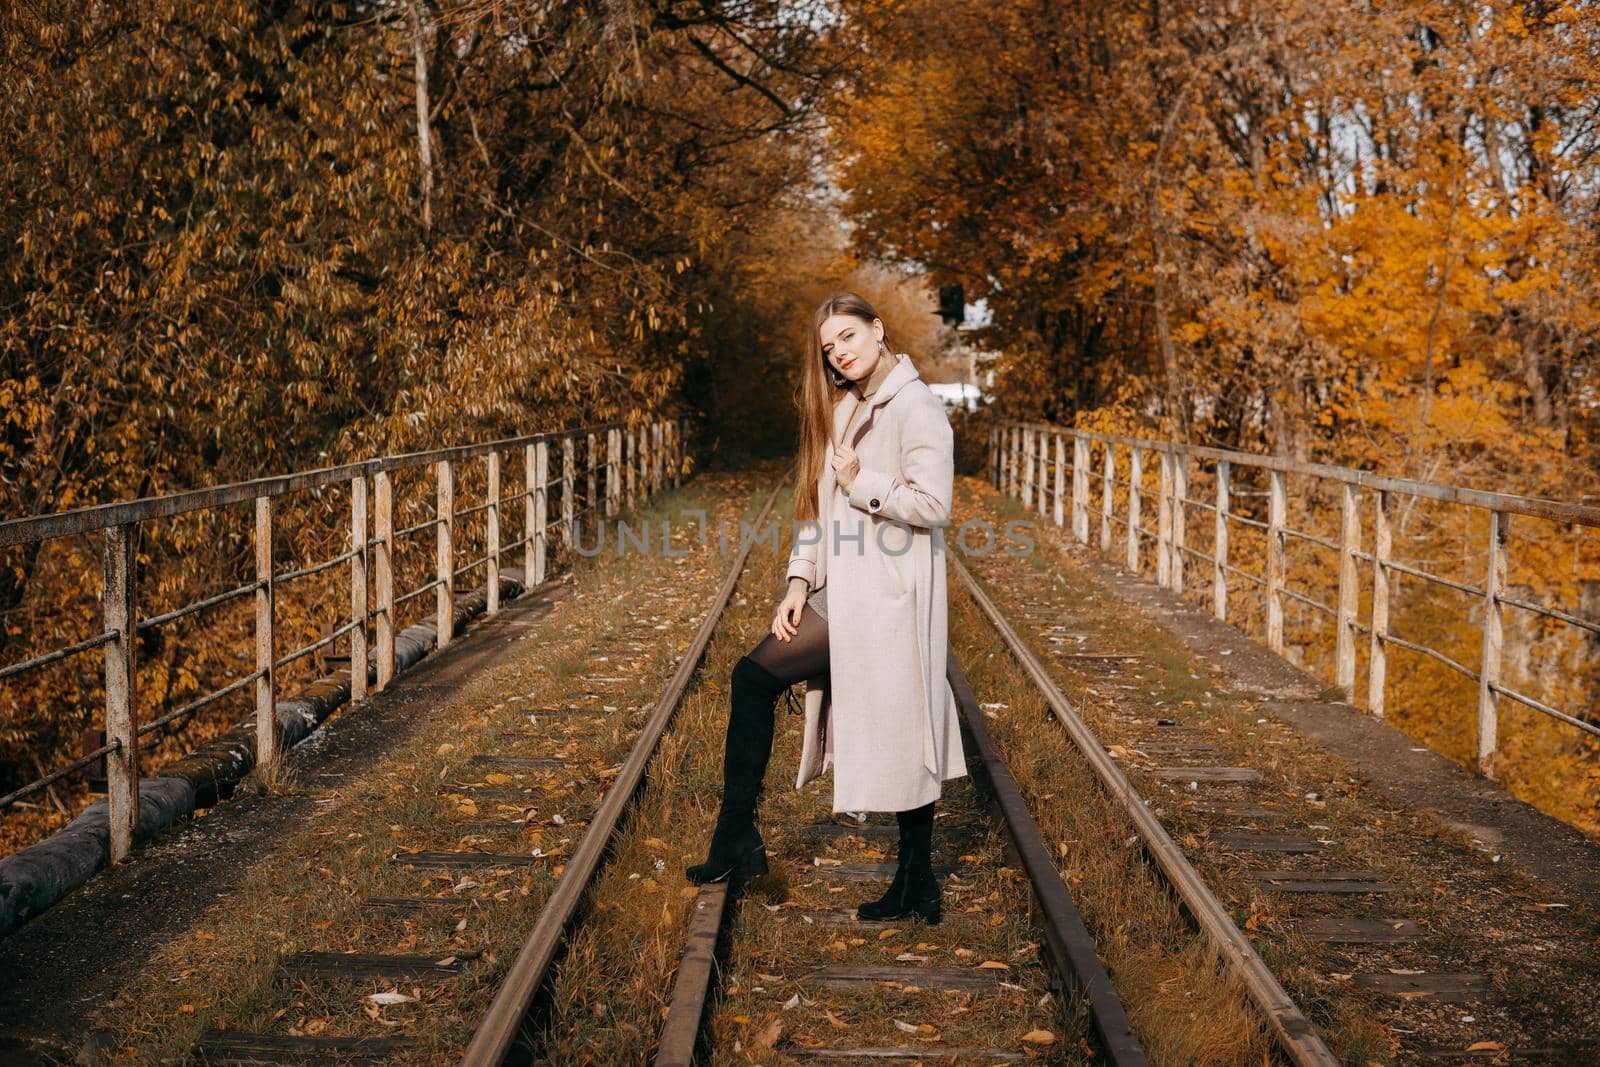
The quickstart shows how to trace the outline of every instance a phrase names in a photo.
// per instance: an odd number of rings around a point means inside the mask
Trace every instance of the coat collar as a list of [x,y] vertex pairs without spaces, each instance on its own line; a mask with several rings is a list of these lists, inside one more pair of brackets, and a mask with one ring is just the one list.
[[[905,385],[921,377],[908,354],[901,353],[896,356],[897,362],[868,402],[869,408],[875,408],[886,402]],[[846,389],[837,418],[839,426],[847,426],[861,402],[860,398],[854,389]],[[873,418],[873,412],[869,409],[867,422]]]
[[889,399],[904,385],[919,378],[919,373],[907,354],[901,353],[896,356],[897,361],[895,367],[891,370],[870,400],[870,406],[876,407]]

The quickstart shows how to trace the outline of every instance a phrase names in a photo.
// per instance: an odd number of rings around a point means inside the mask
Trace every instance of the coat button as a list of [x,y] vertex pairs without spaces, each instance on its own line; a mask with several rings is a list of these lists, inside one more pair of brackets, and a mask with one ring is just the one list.
[[870,507],[876,508],[880,506],[880,501],[876,498],[872,498],[870,501]]

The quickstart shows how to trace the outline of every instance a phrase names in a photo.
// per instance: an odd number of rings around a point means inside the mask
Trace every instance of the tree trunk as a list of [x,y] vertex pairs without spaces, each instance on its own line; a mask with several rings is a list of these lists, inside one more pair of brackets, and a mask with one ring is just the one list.
[[422,227],[425,236],[431,235],[431,202],[433,186],[428,71],[422,4],[414,0],[411,6],[412,36],[419,158],[419,180]]

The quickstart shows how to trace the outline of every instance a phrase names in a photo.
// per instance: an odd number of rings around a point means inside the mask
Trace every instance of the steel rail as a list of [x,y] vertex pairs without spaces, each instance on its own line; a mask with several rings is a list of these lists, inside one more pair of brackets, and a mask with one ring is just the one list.
[[1089,727],[960,559],[952,555],[946,557],[970,594],[998,632],[1104,786],[1124,806],[1151,856],[1199,927],[1238,974],[1287,1056],[1300,1067],[1339,1067],[1340,1063],[1246,938]]
[[[573,918],[600,865],[620,818],[643,780],[645,769],[701,660],[745,566],[752,544],[742,544],[712,603],[615,780],[599,806],[533,928],[513,962],[466,1049],[462,1062],[473,1067],[500,1067],[513,1048],[528,1011],[543,984]],[[788,478],[787,474],[772,491],[754,523],[758,528],[765,522]]]
[[696,898],[695,910],[685,931],[685,947],[675,981],[667,1016],[662,1026],[653,1067],[692,1067],[714,975],[716,943],[730,899],[729,881],[703,884]]
[[953,652],[948,658],[947,676],[1013,847],[1029,879],[1042,915],[1045,939],[1052,968],[1066,985],[1079,987],[1088,1005],[1092,1023],[1108,1062],[1118,1067],[1139,1067],[1148,1063],[1147,1055],[1133,1031],[1125,1009],[1097,953],[1097,945],[1079,913],[1020,790],[988,732],[980,704]]

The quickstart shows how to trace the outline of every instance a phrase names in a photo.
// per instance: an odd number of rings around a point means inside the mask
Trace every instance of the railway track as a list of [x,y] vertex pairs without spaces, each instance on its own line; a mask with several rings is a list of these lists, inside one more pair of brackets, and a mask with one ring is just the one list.
[[[814,819],[787,837],[769,838],[778,885],[760,897],[731,895],[725,883],[700,887],[683,938],[683,953],[654,1045],[658,1067],[734,1061],[741,1052],[768,1051],[798,1062],[1146,1062],[1146,1055],[1046,843],[985,724],[986,713],[953,654],[947,671],[958,699],[971,778],[947,785],[934,842],[945,883],[946,917],[941,927],[859,921],[838,899],[861,897],[892,874],[892,863],[857,862],[893,855],[893,816],[860,822],[846,817]],[[504,750],[476,754],[473,764],[501,774],[556,773],[581,835],[474,1031],[463,1062],[485,1066],[525,1061],[552,975],[632,801],[746,568],[749,547],[741,547],[667,685],[632,734],[628,758],[598,775],[577,773],[551,745],[549,726],[506,740]],[[1285,1061],[1303,1065],[1340,1063],[1158,818],[1158,799],[1140,793],[1122,767],[1127,756],[1102,743],[1007,615],[952,554],[950,566],[1108,794],[1122,805],[1148,856],[1188,915],[1239,978]],[[1313,836],[1257,832],[1267,809],[1235,800],[1228,791],[1257,779],[1251,768],[1197,764],[1213,751],[1206,740],[1163,724],[1147,742],[1185,781],[1221,790],[1215,839],[1247,854],[1296,856],[1318,852]],[[236,1032],[208,1034],[196,1049],[198,1060],[221,1063],[381,1061],[405,1057],[414,1046],[404,1038],[305,1036],[286,1038]],[[302,953],[284,964],[302,982],[375,979],[401,989],[450,980],[473,964],[468,958]],[[1360,901],[1387,890],[1365,871],[1271,870],[1261,876],[1274,891]],[[1371,947],[1411,941],[1416,924],[1351,915],[1319,918],[1312,928],[1325,940]],[[516,870],[528,856],[477,851],[410,853],[409,865],[465,878],[473,871]],[[1395,967],[1391,985],[1445,999],[1474,992],[1472,976],[1409,974]],[[1040,592],[1015,613],[1048,641],[1069,626],[1062,605]],[[365,907],[407,915],[454,914],[459,901],[419,895],[368,899]],[[1056,650],[1076,667],[1130,668],[1139,653],[1102,654],[1073,645]],[[784,1026],[780,1013],[796,1007],[830,1021],[835,1041]],[[1023,1040],[961,1042],[961,1018],[981,1016],[985,1033],[1021,1034]],[[751,940],[743,985],[729,986],[731,941]],[[996,928],[1030,913],[1033,941],[1009,940]],[[562,725],[603,724],[605,717],[569,708]],[[896,1026],[886,1041],[861,1013]],[[755,525],[767,522],[782,485],[767,498]],[[751,1023],[764,1002],[771,1025]]]
[[[936,1025],[894,1021],[911,1038],[902,1044],[779,1043],[772,1031],[754,1036],[758,1047],[804,1062],[1104,1062],[1131,1067],[1149,1062],[1090,935],[1006,765],[989,735],[980,704],[953,653],[947,671],[959,705],[969,766],[982,791],[947,791],[945,834],[958,848],[975,840],[958,830],[1003,834],[1004,855],[990,855],[987,870],[978,869],[980,854],[965,854],[961,863],[943,865],[949,901],[958,906],[964,889],[1020,868],[1039,935],[1038,952],[1021,964],[989,961],[955,967],[935,966],[931,954],[942,946],[925,940],[891,944],[893,964],[832,961],[848,945],[915,937],[891,922],[860,922],[847,908],[801,908],[802,923],[836,929],[840,937],[811,960],[791,955],[762,980],[797,990],[791,999],[836,1021],[864,996],[940,994],[964,1005],[1010,990],[1046,989],[1055,994],[1056,1027],[1028,1034],[1049,1034],[1049,1045],[1022,1051],[1015,1047],[945,1044]],[[518,1041],[613,833],[726,606],[746,560],[740,554],[610,791],[595,814],[555,893],[548,900],[467,1048],[464,1063],[495,1066],[516,1059]],[[1158,824],[1134,818],[1180,897],[1248,983],[1291,1063],[1337,1063]],[[660,1067],[682,1067],[716,1055],[705,1026],[708,1006],[718,994],[719,950],[735,898],[726,883],[700,887],[684,938],[684,950],[653,1060]],[[955,562],[968,587],[1080,745],[1104,758],[1095,768],[1113,794],[1129,801],[1130,812],[1145,812],[1138,798],[994,606]],[[806,890],[821,882],[824,895],[891,874],[890,864],[856,864],[814,856],[810,866],[789,857]],[[802,832],[843,847],[892,838],[892,822],[858,823],[845,819],[809,824]],[[1080,1040],[1058,1043],[1056,1028]],[[775,494],[756,521],[759,527],[770,512]],[[986,953],[966,950],[968,960]]]
[[[1043,1058],[1048,1062],[1147,1063],[1146,1055],[1047,846],[985,724],[983,709],[953,653],[947,673],[958,700],[969,767],[982,784],[989,811],[1006,837],[1006,861],[1023,869],[1042,936],[1041,968],[1049,985],[1085,1017],[1088,1040],[1077,1047],[1025,1053],[1013,1048],[916,1044],[864,1046],[841,1043],[820,1047],[792,1045],[775,1050],[804,1062],[921,1062],[1001,1063]],[[1339,1063],[1166,832],[1001,612],[952,555],[950,565],[1094,769],[1106,791],[1122,802],[1171,889],[1248,989],[1287,1062],[1323,1067]],[[717,992],[719,947],[733,901],[726,885],[701,888],[654,1063],[659,1067],[681,1067],[718,1058],[703,1024]],[[825,958],[786,960],[785,973],[761,977],[789,982],[832,1017],[849,1001],[837,992],[880,984],[900,988],[972,980],[972,971],[941,972],[918,959],[897,967],[829,965]],[[866,930],[891,924],[865,924],[837,911],[830,916],[840,929]],[[960,876],[953,876],[945,889],[960,891]],[[947,800],[958,802],[959,791],[947,789]],[[871,827],[888,837],[891,825]]]

